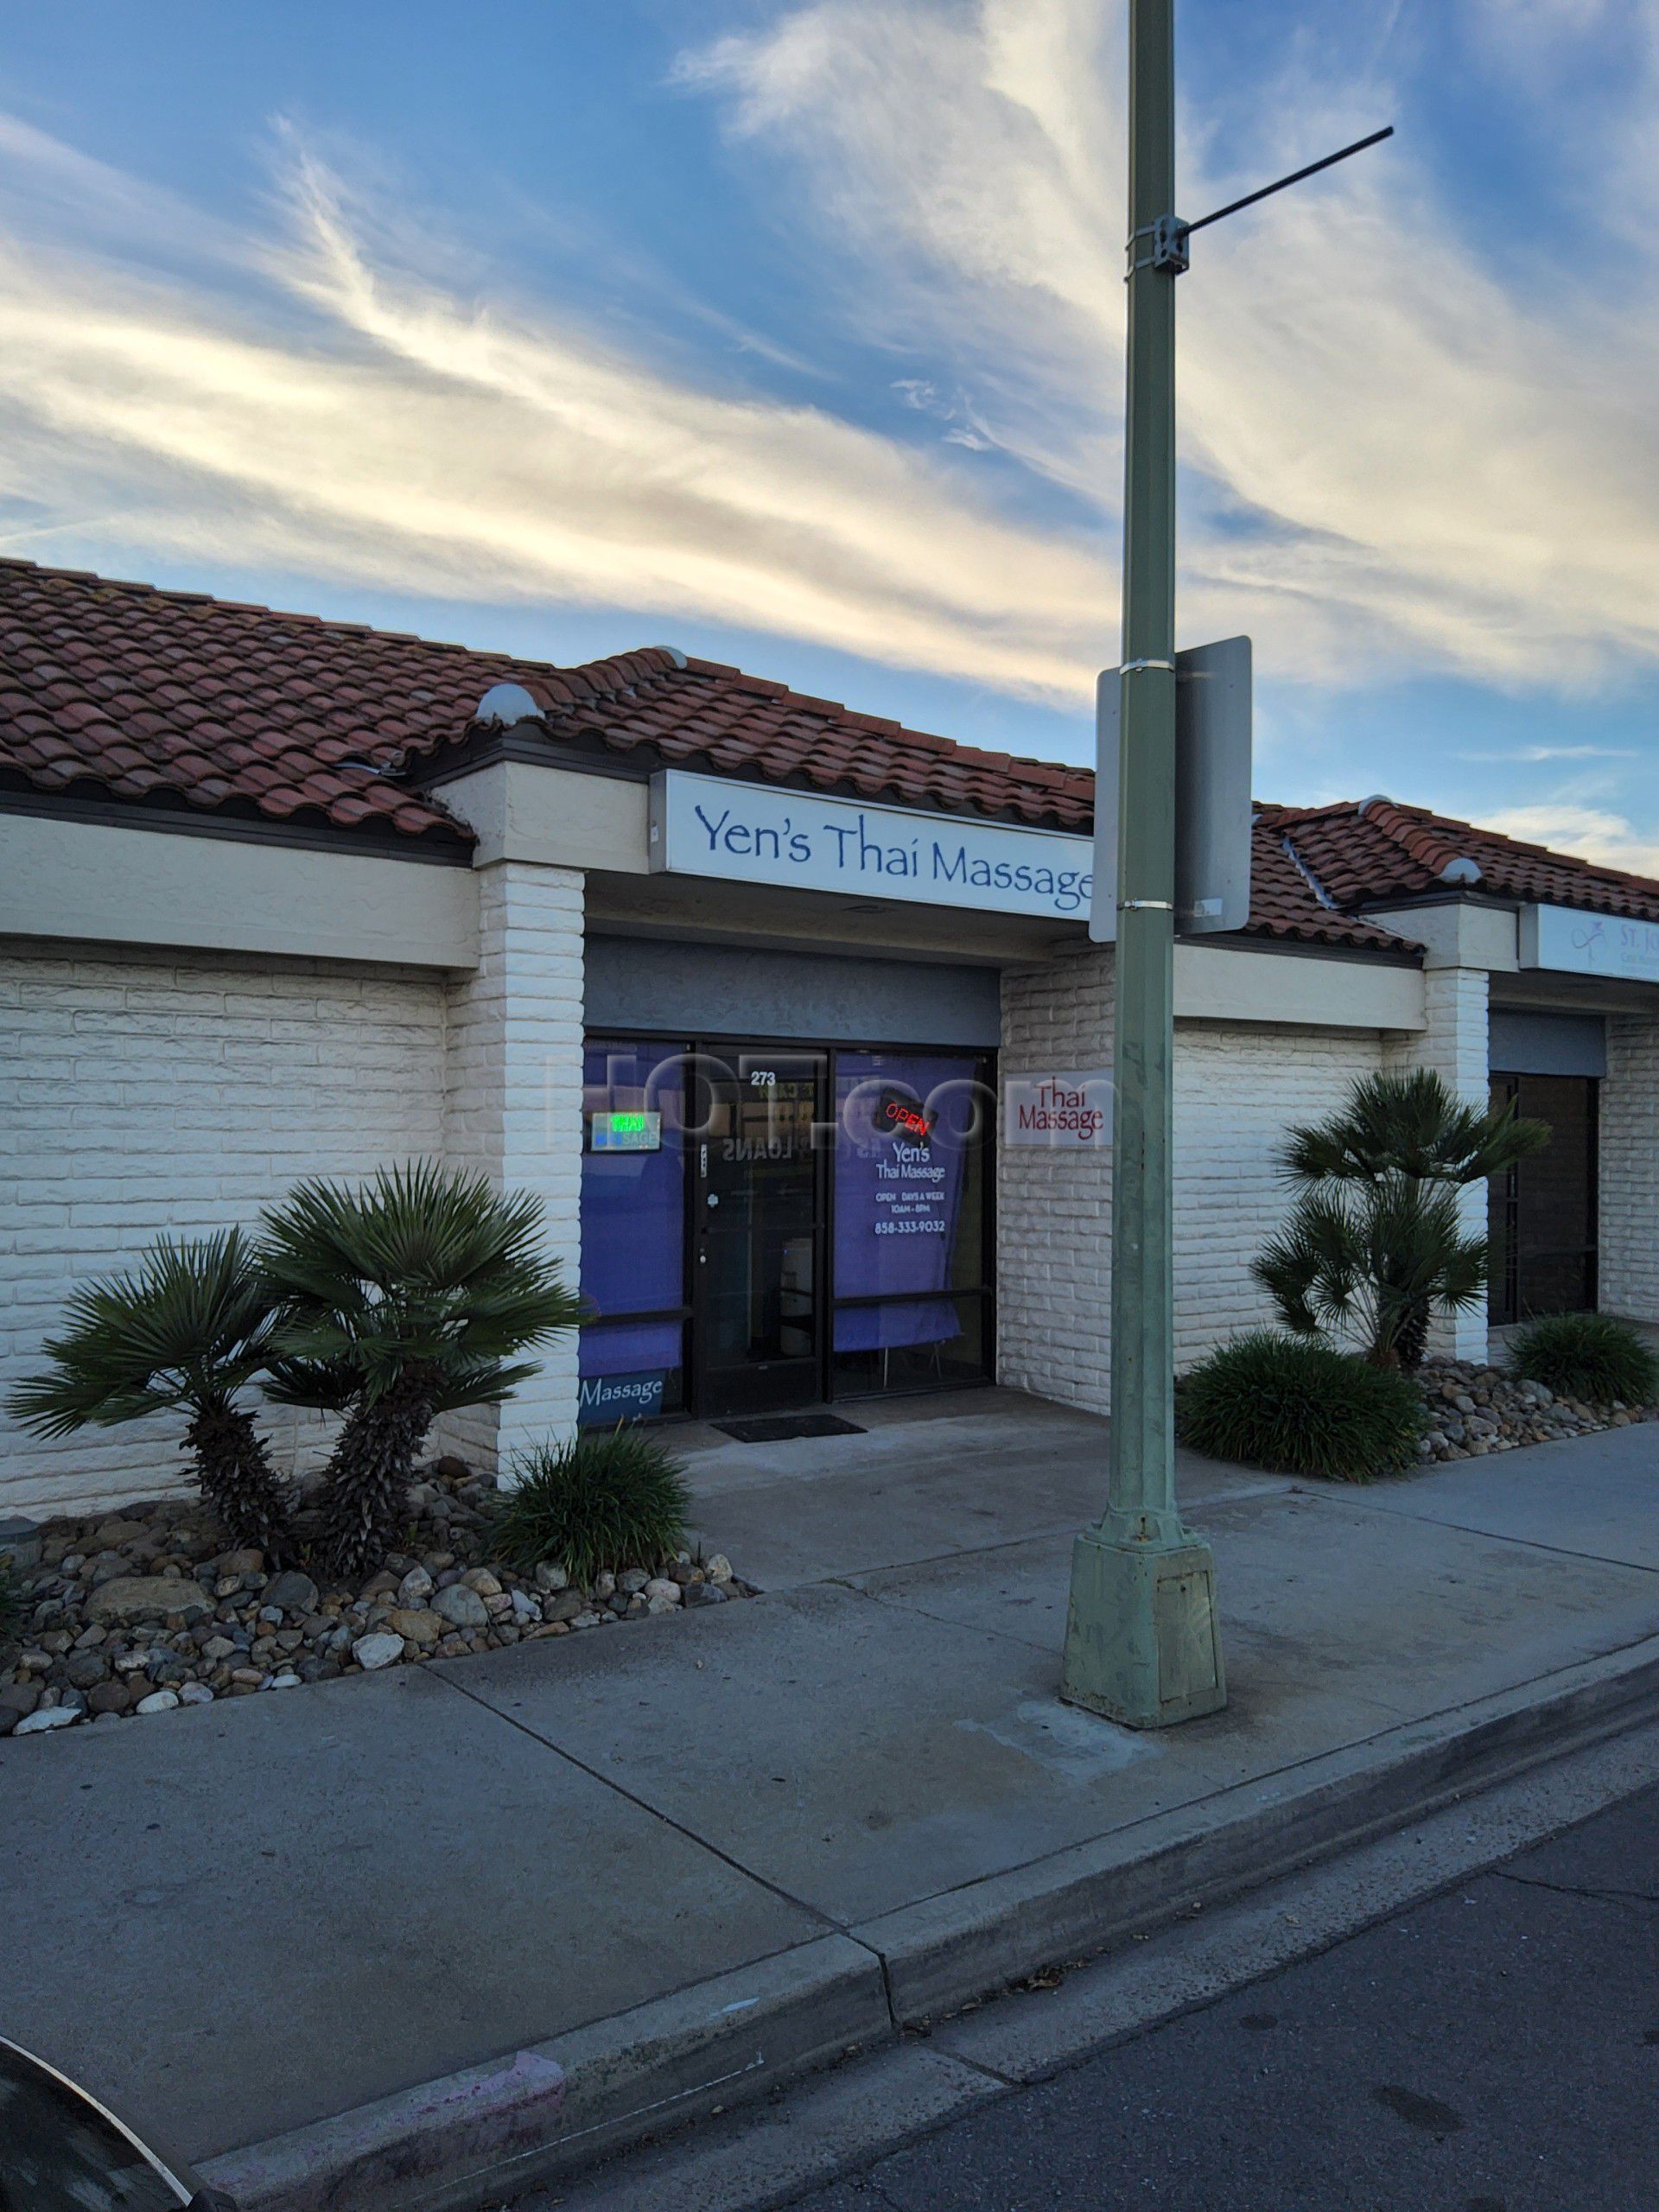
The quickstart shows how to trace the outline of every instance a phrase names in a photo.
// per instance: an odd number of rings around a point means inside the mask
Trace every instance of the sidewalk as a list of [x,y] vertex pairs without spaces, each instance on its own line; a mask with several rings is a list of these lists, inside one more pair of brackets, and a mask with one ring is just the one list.
[[1511,1453],[1363,1491],[1315,1488],[1192,1460],[1183,1468],[1184,1500],[1216,1552],[1232,1700],[1227,1712],[1164,1735],[1136,1736],[1059,1705],[1054,1693],[1071,1533],[1100,1494],[1101,1422],[987,1392],[931,1420],[890,1416],[868,1435],[761,1448],[709,1442],[692,1463],[703,1525],[768,1594],[759,1602],[68,1736],[0,1744],[0,2030],[66,2068],[253,2206],[419,2207],[486,2202],[671,2120],[727,2101],[1030,1972],[1395,1820],[1652,1707],[1659,1677],[1659,1433],[1646,1427]]

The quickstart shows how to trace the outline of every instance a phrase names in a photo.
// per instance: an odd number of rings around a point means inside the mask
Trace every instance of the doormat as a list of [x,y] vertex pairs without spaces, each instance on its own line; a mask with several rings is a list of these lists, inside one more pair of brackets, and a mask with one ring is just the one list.
[[799,1414],[735,1419],[713,1423],[717,1429],[741,1443],[757,1444],[868,1432],[860,1425],[832,1414],[810,1413]]

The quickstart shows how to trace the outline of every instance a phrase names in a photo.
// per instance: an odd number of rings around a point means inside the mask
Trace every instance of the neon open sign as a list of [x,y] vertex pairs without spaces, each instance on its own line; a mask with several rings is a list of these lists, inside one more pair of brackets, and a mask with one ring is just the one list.
[[654,1152],[661,1148],[661,1114],[657,1111],[631,1110],[596,1111],[588,1116],[589,1148],[591,1152],[628,1153]]
[[881,1095],[875,1118],[878,1128],[889,1133],[902,1134],[923,1143],[928,1142],[936,1118],[926,1109],[898,1091],[887,1090]]

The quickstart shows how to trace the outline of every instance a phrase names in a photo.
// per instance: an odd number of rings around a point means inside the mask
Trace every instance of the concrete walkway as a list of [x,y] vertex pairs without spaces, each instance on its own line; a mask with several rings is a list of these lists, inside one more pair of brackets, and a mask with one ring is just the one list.
[[[1100,1497],[1103,1424],[990,1390],[931,1411],[893,1409],[866,1434],[759,1448],[692,1437],[694,1482],[705,1533],[768,1591],[761,1601],[109,1728],[0,1744],[0,2030],[61,2065],[256,2205],[474,2203],[671,2117],[732,2098],[1116,1933],[1391,1817],[1379,1777],[1408,1777],[1416,1804],[1551,1747],[1551,1728],[1607,1726],[1659,1681],[1659,1431],[1643,1427],[1494,1458],[1363,1491],[1315,1487],[1192,1461],[1184,1498],[1216,1550],[1232,1699],[1227,1712],[1164,1735],[1134,1735],[1059,1705],[1054,1693],[1071,1533]],[[393,2186],[387,2142],[408,2144]]]

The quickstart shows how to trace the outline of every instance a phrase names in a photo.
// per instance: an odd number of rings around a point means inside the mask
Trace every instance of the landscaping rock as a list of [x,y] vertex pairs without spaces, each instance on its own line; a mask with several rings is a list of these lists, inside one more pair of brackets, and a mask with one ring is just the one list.
[[706,1574],[711,1582],[725,1582],[733,1580],[734,1570],[728,1559],[722,1554],[716,1553],[704,1562]]
[[320,1599],[318,1586],[309,1575],[290,1569],[274,1577],[261,1593],[264,1606],[282,1611],[304,1615],[315,1612]]
[[60,1706],[40,1708],[19,1719],[12,1733],[18,1736],[52,1731],[73,1725],[81,1716],[78,1708]]
[[[493,1483],[454,1462],[448,1477],[429,1467],[410,1491],[410,1531],[359,1587],[331,1587],[315,1573],[270,1561],[259,1548],[215,1548],[226,1540],[203,1507],[193,1521],[177,1502],[28,1527],[0,1526],[21,1585],[25,1639],[0,1656],[0,1736],[60,1732],[83,1718],[95,1725],[335,1679],[354,1664],[369,1671],[438,1656],[454,1658],[748,1594],[722,1557],[709,1563],[728,1578],[716,1587],[683,1551],[658,1575],[637,1564],[596,1577],[591,1591],[572,1586],[567,1568],[549,1560],[522,1573],[491,1559]],[[318,1535],[302,1510],[294,1523],[301,1542]]]
[[1659,1418],[1659,1406],[1624,1410],[1614,1408],[1593,1408],[1555,1397],[1548,1387],[1490,1365],[1436,1358],[1426,1362],[1418,1378],[1428,1407],[1430,1425],[1421,1455],[1426,1463],[1478,1458],[1531,1444]]
[[463,1630],[482,1629],[488,1624],[489,1615],[483,1598],[465,1582],[457,1582],[436,1592],[431,1601],[431,1609],[454,1627]]
[[387,1630],[426,1649],[436,1645],[444,1632],[445,1618],[435,1611],[429,1608],[398,1607],[392,1610],[387,1618]]
[[257,1548],[243,1548],[221,1554],[208,1563],[220,1577],[233,1576],[239,1577],[245,1573],[263,1572],[264,1567],[264,1554]]
[[181,1577],[122,1577],[105,1581],[86,1599],[85,1610],[88,1619],[104,1625],[133,1625],[179,1614],[187,1621],[201,1617],[211,1610],[208,1600],[198,1584]]

